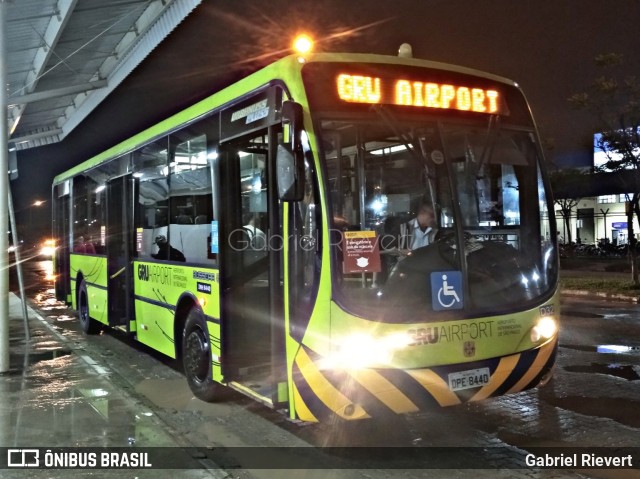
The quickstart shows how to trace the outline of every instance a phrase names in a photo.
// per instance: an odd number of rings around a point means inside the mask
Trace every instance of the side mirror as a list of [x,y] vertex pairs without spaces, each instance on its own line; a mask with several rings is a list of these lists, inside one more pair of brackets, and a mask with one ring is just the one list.
[[289,145],[279,144],[277,148],[276,168],[278,192],[279,198],[283,201],[302,201],[304,194],[304,162],[301,158],[297,158],[296,155]]
[[276,169],[278,192],[279,198],[283,201],[302,201],[304,194],[304,185],[305,181],[304,172],[304,155],[301,144],[302,122],[302,106],[298,103],[290,101],[283,101],[281,114],[283,123],[290,125],[291,143],[287,144],[279,144],[277,148],[276,165]]

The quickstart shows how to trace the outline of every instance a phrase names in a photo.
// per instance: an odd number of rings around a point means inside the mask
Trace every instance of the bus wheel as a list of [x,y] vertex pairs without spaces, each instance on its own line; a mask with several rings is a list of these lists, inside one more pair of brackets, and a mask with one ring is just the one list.
[[100,331],[100,323],[90,317],[90,313],[86,283],[83,279],[78,290],[77,303],[80,324],[83,331],[87,334],[94,334]]
[[199,309],[194,307],[190,311],[186,320],[182,338],[182,351],[184,371],[190,388],[196,397],[204,401],[211,402],[219,397],[220,385],[212,379],[211,350],[209,335],[203,315]]

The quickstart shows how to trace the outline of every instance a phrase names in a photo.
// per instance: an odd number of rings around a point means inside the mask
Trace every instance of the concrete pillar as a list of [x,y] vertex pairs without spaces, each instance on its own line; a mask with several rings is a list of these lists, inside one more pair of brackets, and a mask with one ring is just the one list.
[[8,155],[8,94],[7,90],[8,76],[7,72],[6,37],[7,0],[0,0],[0,373],[9,371],[9,288],[8,231]]

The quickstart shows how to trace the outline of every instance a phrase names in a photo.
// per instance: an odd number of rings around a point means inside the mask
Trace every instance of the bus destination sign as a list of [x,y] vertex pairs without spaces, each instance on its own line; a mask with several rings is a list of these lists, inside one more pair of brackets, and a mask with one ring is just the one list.
[[341,73],[336,76],[336,85],[338,96],[341,100],[354,103],[387,104],[418,107],[435,108],[493,114],[509,114],[499,90],[449,83],[439,83],[427,81],[418,81],[401,78],[387,78]]

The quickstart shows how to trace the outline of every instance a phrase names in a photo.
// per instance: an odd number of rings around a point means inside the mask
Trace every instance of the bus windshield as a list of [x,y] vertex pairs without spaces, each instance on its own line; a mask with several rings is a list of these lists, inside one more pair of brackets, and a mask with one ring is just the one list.
[[334,298],[346,311],[383,322],[418,322],[503,313],[515,307],[520,308],[551,294],[555,285],[557,262],[554,232],[550,231],[548,194],[543,183],[533,129],[501,125],[498,115],[472,121],[444,116],[419,120],[415,117],[400,119],[380,106],[356,119],[322,117],[319,134],[329,185],[332,218],[331,241],[335,283]]

